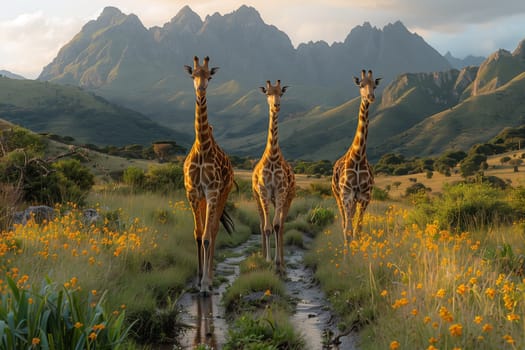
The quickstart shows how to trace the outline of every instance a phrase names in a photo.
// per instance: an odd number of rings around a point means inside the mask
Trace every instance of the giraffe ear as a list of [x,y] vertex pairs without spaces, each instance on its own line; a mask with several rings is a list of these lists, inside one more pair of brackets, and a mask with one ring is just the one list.
[[284,94],[289,86],[284,86],[281,88],[281,92]]
[[378,86],[380,82],[380,80],[383,78],[376,78],[375,81],[375,85]]
[[267,89],[264,87],[259,87],[259,89],[260,89],[262,93],[266,94],[267,93]]
[[359,86],[360,86],[360,82],[359,78],[358,78],[354,76],[353,78],[356,85]]
[[213,67],[212,69],[211,67],[210,74],[210,75],[214,75],[219,69],[219,67]]
[[191,67],[187,65],[185,65],[184,68],[187,73],[191,75],[192,75],[193,71]]

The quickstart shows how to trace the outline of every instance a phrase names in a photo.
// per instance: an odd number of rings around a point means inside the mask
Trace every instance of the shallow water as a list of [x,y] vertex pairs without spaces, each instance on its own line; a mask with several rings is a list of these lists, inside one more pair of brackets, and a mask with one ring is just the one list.
[[[180,349],[192,349],[199,344],[206,344],[216,350],[220,350],[225,343],[228,330],[228,325],[224,316],[224,309],[221,304],[221,298],[226,289],[239,275],[239,264],[246,258],[244,254],[248,247],[260,245],[260,235],[252,235],[248,241],[233,249],[234,257],[228,258],[217,264],[216,273],[225,276],[227,280],[214,290],[211,296],[205,297],[197,293],[186,293],[179,299],[179,304],[184,310],[181,321],[191,327],[179,339],[180,347],[162,347],[157,350]],[[340,337],[341,344],[323,347],[323,333],[328,330],[338,335],[335,322],[329,310],[329,306],[323,293],[317,284],[313,282],[313,275],[311,270],[304,267],[303,261],[304,250],[292,247],[285,247],[286,273],[286,286],[289,294],[298,300],[296,311],[291,317],[291,321],[297,331],[301,333],[305,340],[308,350],[330,349],[335,350],[356,350],[353,335]]]

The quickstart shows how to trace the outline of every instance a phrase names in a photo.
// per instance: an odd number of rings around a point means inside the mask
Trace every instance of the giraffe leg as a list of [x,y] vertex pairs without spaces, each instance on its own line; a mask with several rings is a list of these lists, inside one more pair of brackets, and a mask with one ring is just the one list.
[[340,185],[333,183],[332,184],[332,191],[338,207],[341,219],[341,224],[343,232],[343,234],[345,234],[346,228],[345,223],[346,225],[346,217],[345,210],[342,199],[341,192],[338,186]]
[[273,229],[270,223],[270,206],[268,197],[269,195],[265,189],[261,188],[259,190],[260,196],[259,196],[261,208],[264,217],[263,222],[263,251],[266,255],[266,260],[271,262],[270,238]]
[[211,195],[207,198],[206,209],[206,216],[204,228],[204,234],[202,239],[203,251],[203,274],[201,282],[200,292],[204,295],[208,295],[211,291],[211,278],[210,274],[213,262],[213,251],[214,239],[213,230],[216,225],[215,222],[219,220],[220,216],[217,212],[217,194]]
[[360,203],[359,208],[358,217],[355,230],[353,231],[358,235],[360,234],[362,230],[362,226],[364,214],[366,210],[369,203],[369,200],[364,200],[359,202]]
[[343,226],[344,228],[343,232],[344,234],[344,243],[346,248],[348,244],[348,240],[353,238],[353,224],[352,222],[355,215],[357,202],[353,197],[343,202],[344,206],[345,214],[345,222]]
[[[274,225],[276,241],[276,254],[275,259],[276,267],[279,273],[284,273],[285,269],[284,250],[284,226],[291,202],[293,196],[288,196],[280,209],[275,211],[276,213],[274,221]],[[278,223],[275,223],[276,219]]]
[[256,189],[253,189],[253,194],[255,199],[257,210],[259,217],[259,225],[261,238],[262,256],[266,258],[266,246],[265,242],[264,223],[264,210],[263,212],[260,196]]
[[203,251],[202,244],[203,226],[204,218],[205,202],[194,198],[193,199],[188,197],[189,201],[192,211],[194,218],[194,237],[196,244],[197,248],[198,264],[198,278],[197,283],[199,286],[202,278],[203,272]]

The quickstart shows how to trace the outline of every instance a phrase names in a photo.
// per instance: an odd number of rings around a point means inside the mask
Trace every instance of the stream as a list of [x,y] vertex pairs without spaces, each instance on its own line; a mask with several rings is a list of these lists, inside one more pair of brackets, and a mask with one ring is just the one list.
[[[355,350],[355,340],[352,334],[340,337],[338,345],[323,346],[326,332],[333,334],[338,334],[337,323],[330,312],[329,305],[323,293],[315,282],[311,269],[305,268],[303,262],[305,250],[295,247],[285,246],[286,272],[286,286],[288,294],[297,300],[296,310],[291,317],[291,321],[295,328],[304,338],[307,345],[306,350]],[[173,349],[182,350],[191,349],[200,344],[207,344],[211,349],[220,350],[225,342],[228,332],[228,326],[221,300],[222,296],[226,289],[239,275],[239,264],[246,258],[245,253],[248,247],[261,244],[259,234],[254,234],[245,242],[232,250],[232,256],[217,264],[216,273],[226,277],[226,281],[216,288],[210,297],[201,297],[198,292],[186,292],[179,300],[178,304],[184,310],[181,321],[189,327],[178,340],[181,346],[169,348],[162,346],[162,350]]]

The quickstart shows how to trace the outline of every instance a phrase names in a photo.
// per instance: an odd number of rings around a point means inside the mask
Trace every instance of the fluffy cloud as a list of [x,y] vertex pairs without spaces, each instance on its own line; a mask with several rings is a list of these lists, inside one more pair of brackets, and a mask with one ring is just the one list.
[[62,19],[45,17],[42,12],[34,12],[20,15],[13,19],[0,22],[0,61],[0,67],[25,76],[31,78],[36,78],[45,64],[49,63],[56,55],[59,49],[79,31],[83,23],[80,20],[71,18],[67,19]]

